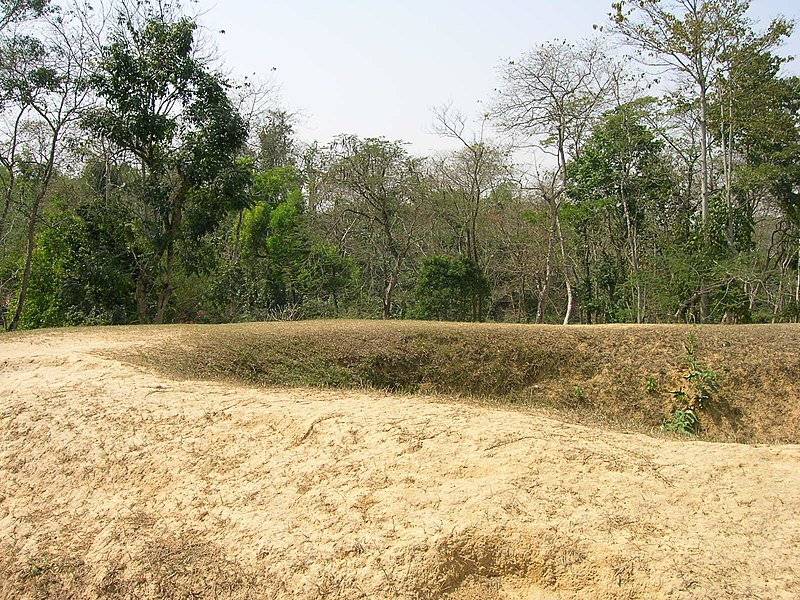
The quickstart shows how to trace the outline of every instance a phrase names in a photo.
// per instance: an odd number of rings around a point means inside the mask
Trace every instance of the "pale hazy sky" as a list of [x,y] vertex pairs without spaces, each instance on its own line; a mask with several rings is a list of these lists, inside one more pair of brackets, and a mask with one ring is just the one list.
[[[200,22],[213,34],[224,29],[225,35],[214,35],[226,68],[238,76],[272,77],[279,87],[282,106],[304,114],[300,137],[325,143],[338,134],[345,133],[409,141],[414,152],[423,154],[448,145],[432,133],[432,107],[449,103],[470,115],[481,114],[481,103],[489,100],[498,81],[497,68],[502,59],[515,57],[539,44],[556,38],[574,41],[593,35],[592,24],[606,24],[611,0],[334,0],[199,0]],[[753,0],[751,15],[763,25],[778,14],[797,20],[800,16],[800,3],[795,0]],[[800,33],[796,32],[781,50],[783,54],[800,55]],[[789,69],[800,74],[800,58]]]

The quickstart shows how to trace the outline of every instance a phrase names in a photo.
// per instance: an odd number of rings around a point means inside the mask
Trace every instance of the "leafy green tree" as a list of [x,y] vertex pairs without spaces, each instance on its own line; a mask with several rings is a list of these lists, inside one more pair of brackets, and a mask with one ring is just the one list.
[[[333,316],[339,316],[341,308],[341,300],[349,295],[357,287],[359,275],[358,268],[353,259],[342,256],[338,248],[325,241],[314,241],[310,247],[303,265],[298,275],[298,285],[306,298],[315,300],[323,305],[316,310],[316,314],[327,317],[330,313],[324,309],[324,303],[330,302],[333,306]],[[311,311],[307,310],[305,314],[312,316]]]
[[89,129],[129,156],[140,172],[137,205],[131,207],[137,232],[137,311],[140,322],[163,322],[173,290],[177,243],[182,238],[191,244],[213,231],[228,211],[243,207],[248,203],[249,166],[235,158],[247,138],[245,123],[228,98],[226,81],[200,58],[196,46],[197,23],[186,17],[170,17],[163,6],[142,2],[131,11],[120,13],[119,20],[102,52],[92,83],[102,105],[92,111],[85,121]]
[[[470,132],[465,116],[447,106],[436,110],[436,128],[439,135],[457,141],[460,145],[459,149],[436,161],[433,173],[437,181],[435,199],[438,214],[437,222],[449,225],[444,232],[451,241],[447,253],[455,252],[480,268],[485,269],[487,265],[487,253],[483,236],[485,232],[484,222],[493,197],[502,193],[513,184],[508,150],[487,139],[488,114],[481,120],[476,131]],[[477,314],[483,314],[485,307],[477,306]],[[477,301],[482,302],[484,297],[478,296]]]
[[93,324],[125,324],[135,317],[135,274],[132,267],[134,263],[126,243],[124,228],[124,215],[115,213],[111,207],[98,204],[86,204],[73,211],[66,209],[51,218],[52,224],[46,227],[38,234],[27,301],[21,320],[22,327],[27,328]]
[[480,311],[489,295],[489,283],[479,267],[473,262],[463,257],[453,258],[434,256],[423,260],[414,293],[417,314],[422,318],[429,319],[464,321],[470,320],[475,321],[482,320],[484,315]]
[[242,212],[240,221],[233,226],[238,230],[240,250],[230,256],[228,264],[221,264],[211,284],[214,313],[225,319],[252,318],[268,318],[272,315],[293,313],[312,316],[338,314],[340,301],[352,287],[357,271],[352,260],[342,257],[337,248],[312,234],[301,186],[301,178],[293,166],[277,166],[253,174],[251,206]]
[[[31,279],[41,209],[51,194],[51,186],[65,158],[64,148],[87,102],[86,72],[89,66],[90,52],[84,47],[85,32],[50,12],[48,2],[19,2],[2,4],[5,16],[0,18],[0,25],[17,22],[12,36],[0,36],[0,110],[11,127],[0,143],[0,185],[2,189],[3,203],[0,219],[0,251],[5,255],[13,218],[24,224],[24,258],[15,274],[0,281],[0,303],[5,313],[5,298],[13,294],[17,302],[10,320],[3,316],[4,326],[13,331],[20,324]],[[35,26],[18,21],[45,15],[50,16]]]
[[[693,98],[697,103],[697,125],[699,130],[700,190],[700,220],[704,228],[709,222],[713,186],[710,120],[710,101],[716,77],[739,40],[746,39],[776,40],[791,31],[791,23],[781,18],[774,20],[764,34],[753,34],[753,24],[747,16],[750,0],[622,0],[613,3],[611,16],[616,31],[627,42],[641,51],[639,55],[645,63],[672,70],[693,87]],[[710,282],[702,281],[699,296],[701,304],[701,321],[708,320],[709,312],[707,288]]]
[[285,167],[293,164],[296,157],[294,134],[293,117],[285,110],[274,109],[267,111],[266,122],[258,131],[258,148],[257,167],[261,170],[267,170],[279,167]]
[[[724,243],[724,255],[717,262],[719,274],[715,303],[725,311],[725,320],[746,321],[763,318],[764,313],[781,314],[789,297],[797,297],[797,285],[790,283],[786,260],[776,258],[796,255],[799,244],[796,237],[783,234],[794,229],[792,201],[799,181],[797,164],[800,153],[797,116],[800,103],[798,78],[782,75],[782,67],[789,59],[775,55],[773,51],[792,30],[794,24],[778,20],[761,35],[745,28],[729,43],[710,96],[710,130],[718,150],[717,165],[722,177],[721,187],[712,198],[712,243],[719,248]],[[769,302],[758,303],[758,292],[763,289]],[[765,226],[775,229],[766,241],[762,232]],[[795,293],[789,296],[786,292],[793,287]]]
[[53,9],[49,0],[0,0],[0,31],[2,31],[10,25],[30,20],[39,17]]
[[663,144],[642,121],[655,99],[647,98],[623,105],[606,114],[594,130],[581,155],[569,168],[571,184],[569,195],[579,205],[571,211],[573,223],[579,233],[584,276],[582,295],[585,306],[595,305],[594,283],[602,282],[608,296],[603,316],[617,320],[607,312],[619,299],[615,297],[625,283],[633,292],[633,298],[627,304],[637,323],[643,322],[645,315],[645,293],[641,273],[645,250],[647,219],[672,192],[671,174],[663,154]]

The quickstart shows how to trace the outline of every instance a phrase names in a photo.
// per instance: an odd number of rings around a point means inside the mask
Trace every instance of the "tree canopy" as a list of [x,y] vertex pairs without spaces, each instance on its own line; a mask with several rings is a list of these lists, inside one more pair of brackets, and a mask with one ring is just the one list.
[[497,90],[475,117],[449,105],[432,111],[433,129],[454,147],[430,157],[416,156],[402,140],[350,135],[310,142],[297,135],[297,115],[245,82],[222,74],[227,70],[195,17],[178,4],[159,0],[118,0],[96,9],[77,1],[0,0],[0,323],[4,329],[67,325],[351,317],[576,323],[694,321],[750,322],[800,320],[800,78],[785,74],[789,60],[777,51],[796,24],[779,16],[762,27],[752,20],[748,0],[626,0],[609,3],[608,40],[546,40],[499,64]]

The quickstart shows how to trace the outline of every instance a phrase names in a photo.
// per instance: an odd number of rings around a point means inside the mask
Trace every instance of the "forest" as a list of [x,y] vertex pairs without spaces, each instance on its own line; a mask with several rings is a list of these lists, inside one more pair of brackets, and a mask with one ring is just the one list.
[[347,135],[311,143],[298,139],[292,110],[265,102],[259,87],[229,77],[191,12],[164,0],[121,0],[95,9],[79,0],[0,0],[0,319],[4,330],[91,324],[202,323],[347,317],[538,323],[783,322],[800,320],[800,77],[787,75],[781,47],[796,25],[782,16],[762,25],[751,20],[748,0],[628,0],[609,4],[609,18],[589,40],[548,40],[499,65],[496,91],[482,116],[443,105],[430,116],[437,131],[457,149],[432,156],[415,156],[403,141]]

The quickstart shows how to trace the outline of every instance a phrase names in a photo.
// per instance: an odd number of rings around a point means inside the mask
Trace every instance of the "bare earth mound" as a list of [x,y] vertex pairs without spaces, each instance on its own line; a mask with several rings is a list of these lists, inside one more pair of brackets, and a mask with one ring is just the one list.
[[675,440],[589,428],[518,411],[378,392],[261,388],[211,381],[176,381],[111,357],[185,342],[187,329],[165,327],[54,331],[0,337],[0,596],[7,598],[491,598],[528,599],[628,598],[797,598],[800,579],[800,445],[751,446]]

